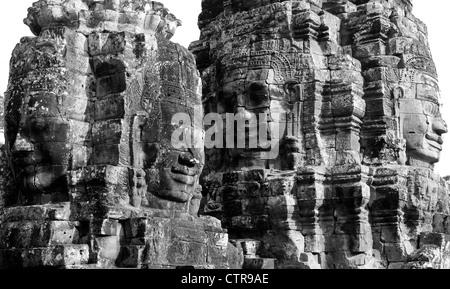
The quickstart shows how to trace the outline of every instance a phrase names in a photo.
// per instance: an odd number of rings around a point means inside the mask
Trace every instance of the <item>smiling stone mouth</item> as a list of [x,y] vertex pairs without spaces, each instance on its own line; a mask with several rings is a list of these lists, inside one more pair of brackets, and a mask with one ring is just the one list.
[[426,134],[426,136],[425,136],[428,141],[429,144],[433,147],[439,150],[442,150],[442,146],[444,142],[443,141],[442,137],[439,136],[435,134]]
[[195,176],[198,174],[198,170],[194,168],[190,168],[186,166],[172,166],[171,172],[174,174],[176,174],[188,176],[194,177]]
[[175,173],[171,172],[171,178],[177,183],[179,183],[185,185],[191,186],[195,184],[196,178],[195,176],[186,175],[186,174]]
[[173,166],[170,172],[170,175],[173,181],[180,184],[187,185],[194,185],[196,181],[196,177],[198,174],[198,170],[194,168],[190,168],[185,166]]

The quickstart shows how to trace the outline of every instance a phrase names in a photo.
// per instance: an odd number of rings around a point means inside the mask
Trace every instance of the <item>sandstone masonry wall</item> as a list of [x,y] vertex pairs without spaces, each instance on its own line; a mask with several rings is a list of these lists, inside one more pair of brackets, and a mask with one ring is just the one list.
[[448,241],[449,197],[448,184],[432,171],[442,147],[442,137],[448,130],[439,112],[440,95],[436,71],[429,47],[426,26],[412,14],[412,3],[408,1],[217,1],[202,1],[202,12],[199,18],[200,39],[189,47],[197,55],[197,64],[204,81],[203,94],[206,112],[237,113],[245,117],[253,113],[265,113],[269,116],[267,126],[282,128],[283,135],[272,134],[272,139],[279,138],[280,153],[277,158],[262,160],[265,150],[246,147],[240,150],[229,148],[208,150],[204,181],[205,196],[203,212],[222,219],[232,238],[244,244],[255,244],[258,249],[245,258],[274,258],[278,268],[380,268],[425,267],[443,268],[448,266]]

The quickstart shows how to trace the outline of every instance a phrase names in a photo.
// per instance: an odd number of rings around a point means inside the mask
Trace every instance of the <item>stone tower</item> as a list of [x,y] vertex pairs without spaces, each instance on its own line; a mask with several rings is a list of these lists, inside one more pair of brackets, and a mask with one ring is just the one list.
[[[204,0],[199,21],[202,37],[189,48],[194,52],[203,81],[203,98],[206,113],[219,113],[225,120],[229,114],[237,114],[236,121],[226,122],[226,133],[244,122],[244,129],[235,134],[235,143],[208,149],[202,182],[206,198],[201,212],[221,218],[230,235],[237,243],[254,249],[244,253],[248,266],[257,263],[264,267],[268,262],[280,268],[449,268],[449,185],[432,171],[438,161],[447,127],[440,114],[440,94],[435,66],[429,48],[426,26],[412,14],[412,3],[407,0],[347,0],[257,1],[229,0]],[[235,146],[239,139],[254,140],[254,134],[270,135],[257,139],[256,145]],[[258,126],[268,128],[257,131],[251,123],[256,117]]]
[[[2,192],[6,206],[0,228],[0,268],[47,267],[72,268],[172,268],[190,266],[197,268],[235,268],[239,259],[237,248],[228,243],[228,236],[217,219],[197,216],[202,195],[199,179],[204,163],[202,122],[172,122],[175,113],[203,114],[201,103],[201,83],[193,55],[186,49],[169,41],[181,22],[159,2],[143,0],[39,0],[32,5],[25,22],[37,37],[23,38],[13,52],[6,101],[6,172],[9,177]],[[170,140],[173,132],[180,129],[190,132],[201,145],[194,148],[174,147]]]
[[[440,114],[440,94],[436,70],[429,47],[426,26],[413,16],[410,0],[292,0],[286,1],[204,0],[199,18],[200,38],[188,50],[169,41],[181,22],[160,3],[147,0],[40,0],[33,4],[25,21],[36,37],[24,37],[12,53],[8,91],[5,96],[5,149],[1,154],[0,237],[0,268],[54,267],[61,268],[324,268],[450,268],[450,186],[432,171],[438,161],[447,127]],[[192,143],[172,138],[179,132]]]

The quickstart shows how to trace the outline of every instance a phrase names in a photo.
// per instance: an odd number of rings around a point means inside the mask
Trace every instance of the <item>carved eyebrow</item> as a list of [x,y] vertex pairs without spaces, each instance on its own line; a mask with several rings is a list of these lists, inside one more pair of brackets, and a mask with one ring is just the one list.
[[434,116],[438,115],[440,106],[439,104],[434,102],[428,101],[424,101],[423,104],[425,112],[429,113],[430,115]]
[[436,96],[428,95],[422,95],[415,97],[420,100],[423,100],[435,103],[435,104],[439,104],[439,101],[437,97]]
[[427,94],[417,95],[416,99],[426,101],[432,102],[433,103],[439,105],[439,100],[438,96],[433,95],[429,94]]

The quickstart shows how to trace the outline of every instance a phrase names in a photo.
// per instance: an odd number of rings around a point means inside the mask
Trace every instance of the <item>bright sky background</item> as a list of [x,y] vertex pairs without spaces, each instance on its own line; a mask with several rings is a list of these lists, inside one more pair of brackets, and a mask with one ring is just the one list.
[[[442,113],[445,119],[450,126],[450,56],[448,43],[450,22],[450,17],[447,15],[450,10],[450,1],[446,0],[435,1],[423,0],[413,0],[414,8],[414,14],[420,19],[427,24],[429,32],[429,38],[434,60],[438,69],[443,106]],[[27,9],[36,0],[15,0],[5,2],[0,12],[0,23],[2,40],[3,44],[0,47],[0,93],[6,91],[9,69],[9,60],[13,49],[23,36],[32,36],[27,26],[22,23],[27,14]],[[201,0],[160,0],[173,13],[183,22],[183,26],[178,29],[176,35],[172,40],[188,47],[190,42],[198,39],[199,35],[199,31],[197,27],[197,19],[201,9]],[[450,175],[450,133],[445,139],[444,150],[440,161],[435,170],[443,176]]]

